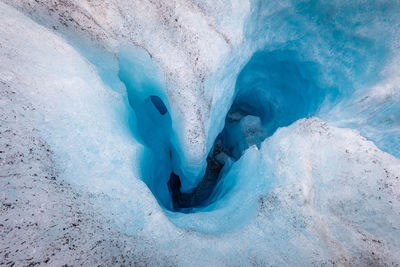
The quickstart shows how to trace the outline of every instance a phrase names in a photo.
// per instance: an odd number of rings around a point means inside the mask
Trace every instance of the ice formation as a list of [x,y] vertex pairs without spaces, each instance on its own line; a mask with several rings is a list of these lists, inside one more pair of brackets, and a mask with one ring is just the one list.
[[399,63],[400,57],[400,3],[396,1],[253,1],[235,0],[213,1],[204,0],[144,1],[108,0],[99,2],[68,0],[1,0],[0,5],[0,85],[1,91],[0,175],[2,208],[0,230],[0,265],[61,264],[90,265],[285,265],[400,265],[400,97]]

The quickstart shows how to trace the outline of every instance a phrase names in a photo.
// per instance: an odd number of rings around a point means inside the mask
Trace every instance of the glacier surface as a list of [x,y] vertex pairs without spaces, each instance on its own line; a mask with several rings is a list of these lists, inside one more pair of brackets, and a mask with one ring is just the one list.
[[396,1],[260,1],[226,0],[217,2],[204,0],[144,1],[108,0],[99,2],[68,0],[1,0],[0,5],[0,84],[1,100],[0,177],[2,206],[0,232],[0,265],[62,264],[89,265],[281,265],[399,265],[400,261],[400,68],[400,4]]

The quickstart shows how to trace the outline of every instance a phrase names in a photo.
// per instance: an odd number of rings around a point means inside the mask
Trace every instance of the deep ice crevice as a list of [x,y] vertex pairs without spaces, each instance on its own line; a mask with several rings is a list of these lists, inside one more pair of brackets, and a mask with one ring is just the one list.
[[319,67],[316,63],[303,61],[299,58],[295,51],[287,50],[257,52],[242,70],[237,79],[235,92],[235,98],[231,107],[228,112],[222,132],[218,135],[207,159],[207,167],[203,179],[191,193],[180,193],[180,179],[185,179],[173,173],[169,182],[175,209],[186,212],[200,211],[219,199],[220,191],[225,191],[224,187],[214,191],[216,185],[229,171],[231,167],[242,155],[245,150],[254,144],[259,147],[265,138],[272,135],[277,128],[287,126],[299,119],[314,115],[326,97],[327,91],[319,87],[318,81],[320,73]]
[[[371,74],[379,73],[380,65],[384,63],[386,46],[370,37],[356,38],[349,38],[350,34],[341,28],[329,24],[322,32],[324,42],[317,38],[312,30],[299,40],[299,29],[310,24],[311,15],[322,6],[318,21],[323,21],[330,9],[320,4],[311,5],[295,5],[292,9],[284,10],[284,15],[272,23],[274,16],[263,18],[263,11],[250,21],[255,30],[245,35],[249,44],[272,29],[263,28],[259,25],[274,25],[282,22],[283,28],[288,26],[284,20],[295,11],[302,16],[293,16],[290,22],[294,29],[283,30],[288,36],[272,36],[273,43],[265,46],[265,40],[248,50],[258,50],[244,67],[236,82],[235,92],[224,110],[229,110],[227,114],[217,107],[218,116],[225,117],[225,128],[211,142],[209,158],[222,162],[226,165],[219,170],[218,179],[214,179],[212,188],[207,186],[207,198],[190,210],[191,214],[175,213],[168,184],[172,171],[178,175],[183,183],[193,177],[185,177],[184,165],[179,161],[186,156],[181,153],[186,147],[178,147],[182,144],[178,139],[179,122],[173,109],[177,105],[165,89],[164,73],[160,74],[158,69],[154,66],[155,62],[147,52],[131,47],[120,47],[117,53],[118,61],[111,56],[106,60],[93,61],[97,55],[90,57],[86,54],[81,53],[94,64],[103,81],[123,97],[128,103],[116,101],[99,116],[106,122],[111,121],[106,113],[112,114],[115,130],[109,130],[116,135],[123,132],[124,136],[123,140],[128,142],[127,135],[133,144],[138,139],[143,146],[143,151],[140,155],[139,177],[146,183],[168,215],[177,225],[198,230],[215,232],[234,229],[242,218],[250,218],[259,192],[265,192],[269,182],[265,182],[265,178],[277,179],[278,175],[263,175],[268,171],[255,164],[262,155],[269,155],[267,151],[259,152],[265,138],[273,135],[279,127],[291,125],[296,120],[316,114],[322,117],[331,118],[327,111],[333,104],[342,103],[338,111],[339,116],[343,114],[342,109],[346,108],[346,99],[352,105],[354,91],[361,89],[360,80],[367,81],[365,87],[376,81]],[[389,149],[397,150],[389,145],[398,139],[396,127],[398,120],[394,117],[387,125],[392,125],[390,137],[381,142]],[[396,115],[398,110],[397,94],[393,94],[391,105],[382,116]],[[370,116],[369,125],[382,125],[378,116]],[[91,144],[89,150],[95,154],[99,151],[96,146],[101,144],[101,137],[96,144]],[[362,115],[357,122],[348,125],[365,126]],[[332,60],[325,54],[331,51],[338,59]],[[214,152],[220,143],[224,154]],[[359,111],[357,107],[349,112],[350,116]],[[116,167],[124,160],[120,158],[114,162]],[[125,96],[120,79],[128,90]],[[223,217],[232,219],[228,222],[220,222]],[[217,125],[212,125],[209,131],[216,131]],[[111,61],[112,71],[105,67]],[[215,114],[210,116],[211,125],[215,118]],[[381,107],[385,107],[385,98],[383,98]],[[265,11],[262,3],[259,10]],[[250,197],[246,195],[250,192],[255,195]],[[371,139],[376,136],[372,130]],[[374,55],[370,59],[364,55]],[[129,182],[121,180],[121,184]],[[86,132],[85,127],[78,123]],[[89,121],[94,119],[84,117]],[[128,135],[127,128],[131,131]]]
[[[325,98],[326,92],[318,85],[319,66],[314,63],[301,60],[294,51],[288,50],[266,51],[256,53],[240,73],[236,82],[235,97],[226,117],[224,129],[217,137],[207,159],[207,165],[202,180],[194,189],[188,192],[181,191],[181,185],[186,179],[180,163],[181,155],[176,151],[180,151],[173,129],[169,106],[160,72],[146,52],[132,47],[125,46],[121,48],[118,55],[119,65],[119,77],[126,87],[130,106],[134,111],[136,119],[135,132],[146,148],[141,165],[141,176],[160,203],[166,210],[185,212],[212,211],[211,205],[230,194],[224,185],[231,168],[242,155],[246,149],[253,145],[259,147],[266,137],[271,136],[278,127],[287,126],[298,119],[314,115]],[[236,179],[232,175],[228,179]]]
[[[229,95],[223,109],[214,103],[213,123],[217,113],[233,131],[244,138],[233,139],[239,143],[233,154],[241,155],[222,175],[208,199],[209,205],[201,208],[200,212],[185,213],[170,211],[160,200],[164,189],[158,187],[155,165],[168,173],[164,177],[166,183],[172,168],[181,166],[181,162],[173,163],[180,153],[172,151],[172,160],[156,162],[154,151],[176,148],[174,100],[165,91],[163,79],[157,76],[156,60],[132,47],[122,47],[114,54],[105,56],[94,49],[86,49],[92,56],[69,44],[56,33],[37,24],[0,2],[0,78],[1,96],[10,96],[2,107],[2,144],[15,142],[5,154],[8,161],[16,163],[22,158],[26,163],[1,165],[1,172],[12,177],[1,179],[7,198],[29,201],[0,215],[11,219],[4,223],[5,239],[18,242],[0,242],[0,256],[10,251],[9,259],[25,259],[30,253],[33,262],[45,261],[48,252],[51,264],[75,260],[76,265],[91,265],[105,257],[110,258],[122,254],[122,259],[140,253],[140,260],[150,249],[164,264],[166,258],[174,261],[172,265],[261,265],[325,265],[330,263],[346,265],[389,265],[400,262],[399,213],[400,172],[398,159],[380,150],[354,130],[336,128],[316,118],[296,120],[298,116],[323,115],[329,105],[331,94],[324,91],[315,99],[306,99],[301,106],[287,104],[299,102],[303,94],[290,94],[293,98],[282,97],[278,88],[293,92],[294,88],[285,82],[289,77],[308,92],[332,87],[319,75],[331,77],[333,81],[348,81],[339,70],[347,66],[326,64],[327,57],[314,57],[300,44],[261,48],[244,68],[237,84],[250,85],[259,80],[269,87],[257,86],[252,89],[258,92],[273,90],[281,101],[268,94],[264,99],[275,113],[263,111],[246,91],[247,86],[237,86],[235,94]],[[371,125],[369,136],[378,137],[386,147],[395,151],[398,138],[398,83],[396,62],[383,81],[366,91],[357,86],[357,74],[352,82],[340,83],[339,95],[333,94],[336,114],[340,119],[346,110],[346,120],[355,128]],[[75,197],[58,187],[55,194],[41,183],[40,176],[47,175],[45,168],[61,166],[59,181],[67,181],[82,190],[98,193],[101,199],[83,195]],[[44,139],[54,153],[55,163],[41,161],[38,168],[37,154],[30,154],[27,144]],[[297,15],[289,12],[299,9],[297,5],[280,12],[285,18],[276,21],[282,34],[288,14],[291,22],[298,21]],[[286,79],[278,83],[273,71],[255,73],[257,65],[268,71],[271,64],[287,71],[278,73]],[[343,42],[334,43],[328,38],[330,45],[341,45],[340,49],[324,49],[309,38],[305,46],[316,44],[317,52],[342,51]],[[365,58],[346,53],[348,66]],[[214,132],[213,140],[223,131],[222,125],[212,125]],[[343,1],[350,4],[351,17],[360,10],[353,2]],[[358,50],[354,45],[354,50],[368,56],[379,50]],[[69,203],[67,214],[80,213],[65,220],[64,206]],[[97,204],[88,206],[102,215],[90,212],[80,202]],[[344,89],[359,91],[357,97],[346,95]],[[55,245],[66,237],[66,232],[70,242],[60,247]],[[162,142],[153,146],[151,136],[162,138]],[[36,221],[44,223],[26,229],[25,224]],[[147,136],[140,133],[141,128],[152,128]],[[70,227],[78,218],[83,219],[79,227]],[[57,227],[50,227],[47,215],[51,216]],[[267,116],[281,111],[289,116]],[[17,213],[21,229],[14,228]],[[370,13],[371,6],[363,0],[362,4]],[[18,140],[9,129],[19,130]],[[273,1],[263,1],[270,11]],[[40,212],[46,206],[51,208],[48,214]],[[79,250],[70,250],[71,244],[78,244]],[[291,125],[276,129],[281,122]],[[376,58],[363,62],[363,68]],[[322,19],[339,17],[331,14]],[[236,71],[225,73],[236,77]],[[227,113],[231,106],[237,111]],[[143,122],[135,114],[143,115]],[[112,240],[99,244],[98,240]],[[227,157],[215,157],[221,161]],[[45,148],[37,147],[46,154]],[[37,179],[33,185],[30,178]],[[338,55],[336,63],[342,61]],[[22,152],[29,157],[19,156]]]
[[[334,90],[327,90],[326,85],[321,80],[321,67],[318,62],[305,60],[295,49],[268,49],[256,52],[239,74],[236,82],[234,98],[225,120],[225,126],[216,139],[209,153],[203,178],[195,188],[189,191],[181,191],[181,184],[186,178],[181,168],[182,148],[178,147],[177,134],[174,130],[169,104],[162,75],[147,52],[130,46],[124,46],[119,48],[118,59],[119,68],[118,77],[125,85],[130,106],[135,114],[135,126],[132,130],[134,135],[145,147],[140,166],[141,178],[148,186],[162,207],[166,209],[166,213],[176,224],[186,227],[198,227],[204,219],[197,217],[184,219],[174,212],[192,213],[201,212],[213,213],[217,209],[238,190],[244,190],[244,186],[239,186],[235,181],[239,175],[245,176],[250,175],[257,177],[256,173],[246,175],[239,169],[242,164],[240,160],[244,152],[253,145],[260,148],[262,142],[280,127],[287,126],[299,119],[312,116],[320,112],[320,107],[331,106],[347,95]],[[244,211],[229,223],[229,227],[215,219],[206,227],[201,229],[207,231],[219,231],[223,229],[233,229],[250,214]],[[249,150],[249,157],[254,157],[255,153],[254,148]],[[254,186],[258,183],[254,180]]]

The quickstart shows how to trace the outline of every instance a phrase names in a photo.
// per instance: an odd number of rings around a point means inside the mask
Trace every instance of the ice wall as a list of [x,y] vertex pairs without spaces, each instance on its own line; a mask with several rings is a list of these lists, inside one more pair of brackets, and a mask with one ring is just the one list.
[[317,115],[338,126],[359,129],[363,135],[372,140],[382,149],[397,156],[399,152],[397,139],[399,126],[397,119],[398,93],[397,83],[399,34],[397,25],[399,25],[398,14],[400,9],[398,1],[384,1],[380,2],[370,1],[333,1],[329,2],[319,1],[308,2],[300,1],[268,2],[260,1],[254,3],[254,9],[245,34],[250,40],[254,40],[259,49],[269,51],[277,51],[288,50],[296,53],[299,58],[314,65],[314,70],[306,74],[316,82],[328,97]]
[[[114,91],[103,84],[94,67],[73,48],[59,36],[29,19],[2,3],[1,30],[2,55],[1,76],[2,82],[17,93],[22,102],[20,109],[24,110],[25,105],[30,106],[32,111],[25,116],[30,117],[19,127],[33,127],[51,148],[54,153],[55,164],[61,173],[58,178],[87,189],[92,192],[106,192],[119,195],[130,194],[138,188],[145,187],[141,181],[137,179],[143,147],[137,140],[136,134],[130,126],[135,123],[135,115],[129,107],[126,95]],[[116,168],[107,168],[112,165]]]

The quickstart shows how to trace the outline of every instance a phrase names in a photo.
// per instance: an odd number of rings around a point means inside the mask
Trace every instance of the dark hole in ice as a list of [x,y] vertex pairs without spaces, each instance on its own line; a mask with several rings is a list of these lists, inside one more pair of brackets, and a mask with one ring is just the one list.
[[190,212],[192,207],[207,206],[207,201],[213,190],[217,182],[220,177],[220,173],[225,164],[224,158],[228,155],[222,155],[223,152],[219,150],[218,146],[214,146],[212,153],[207,159],[207,166],[205,174],[203,178],[193,192],[189,193],[183,193],[180,191],[181,187],[180,177],[173,172],[172,172],[170,176],[170,180],[168,182],[168,186],[171,193],[173,204],[173,208],[178,211],[185,212]]
[[163,102],[160,98],[160,97],[153,95],[150,96],[151,101],[156,108],[159,112],[162,115],[166,114],[168,110]]

